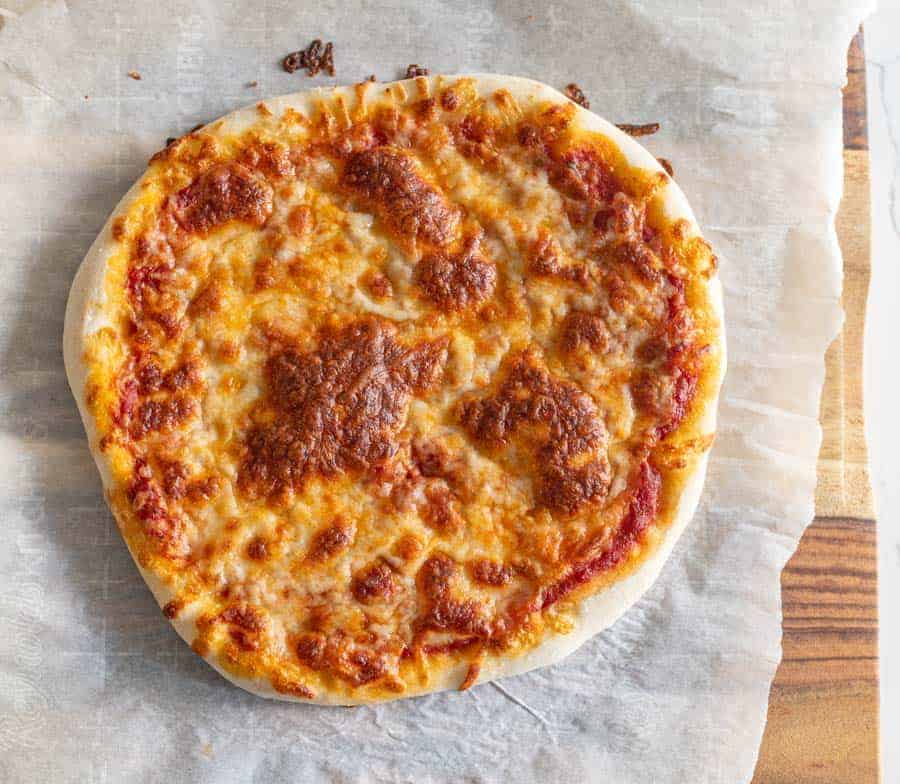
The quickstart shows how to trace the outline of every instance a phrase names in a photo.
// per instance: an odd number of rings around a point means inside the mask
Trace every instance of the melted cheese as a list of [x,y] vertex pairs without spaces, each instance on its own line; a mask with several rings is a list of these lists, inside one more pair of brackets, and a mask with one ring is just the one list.
[[123,218],[106,277],[110,329],[88,340],[89,402],[116,478],[113,508],[132,551],[178,597],[167,611],[197,618],[196,649],[238,674],[269,679],[279,691],[306,698],[322,694],[396,696],[462,660],[518,655],[568,624],[565,605],[627,573],[668,523],[694,449],[688,447],[680,468],[654,459],[655,450],[692,443],[695,401],[714,393],[716,328],[703,285],[715,260],[703,241],[666,222],[658,209],[661,175],[630,168],[610,140],[577,128],[565,106],[517,105],[508,94],[483,101],[463,79],[433,97],[386,93],[352,114],[324,103],[315,115],[261,113],[254,129],[232,136],[205,130],[181,139],[155,158],[140,198]]

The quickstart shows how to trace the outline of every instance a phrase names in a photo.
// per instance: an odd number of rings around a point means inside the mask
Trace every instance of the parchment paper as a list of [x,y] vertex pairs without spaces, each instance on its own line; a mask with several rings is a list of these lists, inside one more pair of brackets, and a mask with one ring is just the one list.
[[[867,2],[772,0],[763,4],[652,0],[628,3],[464,2],[318,3],[197,0],[193,3],[5,2],[0,42],[0,557],[0,780],[5,782],[240,781],[491,781],[742,782],[751,777],[764,722],[770,682],[780,656],[780,571],[812,516],[824,351],[840,325],[840,259],[832,224],[841,185],[841,95],[847,42],[867,9]],[[412,61],[443,72],[490,71],[534,77],[559,87],[577,80],[599,113],[615,122],[662,122],[663,131],[646,145],[669,159],[720,259],[725,292],[730,364],[720,409],[721,423],[701,508],[654,589],[617,624],[558,666],[473,689],[371,708],[335,709],[263,701],[230,686],[188,650],[161,615],[135,569],[108,513],[63,370],[61,340],[64,306],[73,273],[108,213],[165,139],[246,103],[322,83],[397,78]],[[282,73],[277,60],[316,37],[335,41],[336,79]]]

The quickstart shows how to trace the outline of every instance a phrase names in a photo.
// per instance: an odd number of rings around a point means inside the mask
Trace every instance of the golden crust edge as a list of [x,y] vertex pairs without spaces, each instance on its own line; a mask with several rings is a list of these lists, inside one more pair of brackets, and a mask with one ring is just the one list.
[[[578,603],[574,627],[565,634],[549,632],[531,651],[515,658],[485,660],[474,684],[516,675],[561,661],[595,635],[612,625],[645,594],[657,579],[683,531],[696,512],[705,480],[709,454],[708,449],[698,458],[682,488],[673,520],[665,529],[661,542],[630,574]],[[70,289],[65,316],[63,351],[67,377],[87,433],[90,451],[98,468],[107,498],[112,489],[112,475],[101,451],[96,424],[84,397],[88,371],[84,356],[86,339],[108,323],[103,312],[105,297],[103,287],[108,261],[117,246],[112,237],[112,222],[127,211],[140,196],[149,168],[118,203],[79,267]],[[258,696],[280,700],[331,705],[366,705],[458,688],[470,664],[464,661],[441,672],[423,688],[408,690],[402,694],[355,698],[325,693],[308,699],[280,693],[266,680],[247,678],[230,672],[211,654],[202,658],[233,684]],[[379,93],[398,88],[415,93],[427,86],[429,91],[460,79],[472,79],[483,98],[505,88],[518,101],[535,99],[567,104],[572,103],[561,92],[543,83],[521,77],[478,73],[433,76],[372,85]],[[704,407],[698,416],[696,428],[701,434],[715,433],[718,401],[727,362],[722,286],[717,274],[707,280],[707,291],[718,326],[718,378],[715,385],[716,393],[701,401]],[[618,145],[630,165],[657,172],[664,171],[654,156],[633,138],[592,112],[576,105],[576,116],[584,129],[604,134]],[[290,108],[299,111],[313,111],[320,102],[341,98],[356,101],[357,84],[333,88],[320,88],[272,98],[262,102],[275,114]],[[678,185],[669,177],[664,193],[665,214],[670,220],[685,219],[696,235],[703,236],[685,196]],[[204,131],[213,135],[238,133],[251,127],[259,116],[258,103],[237,110],[209,124]],[[176,597],[173,591],[154,574],[142,566],[127,537],[123,537],[138,569],[161,608]],[[196,625],[188,607],[170,623],[189,646],[196,636]]]

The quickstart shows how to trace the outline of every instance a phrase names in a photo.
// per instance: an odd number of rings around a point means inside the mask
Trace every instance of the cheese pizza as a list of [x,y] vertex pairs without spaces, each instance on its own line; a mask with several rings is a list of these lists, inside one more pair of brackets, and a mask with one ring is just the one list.
[[168,144],[118,206],[77,273],[69,299],[64,340],[67,370],[111,508],[131,554],[167,617],[197,653],[233,682],[260,695],[310,702],[357,705],[461,687],[554,662],[615,620],[650,586],[697,505],[715,427],[715,409],[725,362],[720,284],[713,255],[676,183],[637,141],[546,85],[515,77],[476,75],[420,77],[384,85],[372,82],[275,98],[227,116]]

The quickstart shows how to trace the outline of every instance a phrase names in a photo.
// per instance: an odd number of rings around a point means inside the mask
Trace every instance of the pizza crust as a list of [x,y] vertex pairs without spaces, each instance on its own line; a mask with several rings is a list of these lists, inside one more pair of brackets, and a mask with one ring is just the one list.
[[[631,574],[579,603],[574,628],[566,634],[551,634],[524,656],[484,662],[475,684],[519,674],[561,661],[590,638],[615,623],[654,583],[680,536],[695,512],[702,492],[708,460],[708,450],[701,455],[683,489],[675,516],[658,547]],[[83,355],[86,338],[109,324],[103,309],[105,298],[103,286],[107,260],[116,248],[111,229],[115,218],[126,213],[141,193],[145,175],[125,194],[95,240],[78,270],[71,287],[66,310],[63,344],[66,373],[88,435],[90,449],[108,496],[112,489],[112,477],[99,446],[96,425],[84,399],[87,368]],[[384,84],[373,83],[372,89],[417,92],[425,79],[431,88],[463,78],[475,80],[480,95],[486,97],[504,88],[518,101],[539,100],[570,103],[562,93],[542,83],[519,77],[489,74],[462,74],[458,75],[421,77]],[[615,141],[631,165],[652,171],[665,172],[655,157],[639,143],[612,124],[578,105],[576,117],[583,128],[598,132]],[[698,419],[701,433],[715,433],[719,388],[727,365],[722,287],[717,274],[708,279],[708,292],[719,327],[719,375],[716,395],[703,400],[704,409]],[[268,680],[244,678],[226,670],[212,654],[204,659],[230,682],[258,696],[289,701],[338,705],[372,704],[371,698],[349,699],[325,693],[308,700],[277,692]],[[357,99],[357,86],[321,88],[268,99],[263,103],[276,116],[289,108],[305,113],[314,110],[324,99],[343,100],[351,107]],[[206,126],[203,132],[215,134],[237,134],[252,127],[258,116],[258,103],[238,110]],[[663,198],[668,219],[685,219],[697,235],[701,234],[695,217],[681,189],[670,177]],[[423,689],[410,688],[401,696],[408,697],[457,688],[467,672],[468,662],[444,670]],[[173,592],[156,575],[142,567],[132,551],[136,565],[161,608],[174,598]],[[197,634],[197,626],[189,605],[170,623],[190,646]]]

